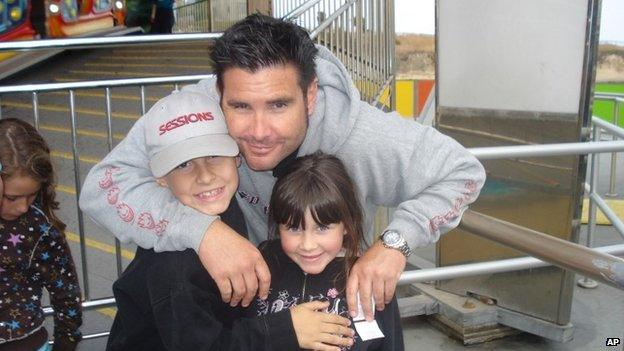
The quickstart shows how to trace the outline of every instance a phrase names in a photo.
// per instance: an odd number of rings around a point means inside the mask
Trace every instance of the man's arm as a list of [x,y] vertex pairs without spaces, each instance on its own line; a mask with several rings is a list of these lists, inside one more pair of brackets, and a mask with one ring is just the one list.
[[97,223],[111,232],[121,241],[126,243],[131,241],[144,248],[153,248],[157,251],[172,251],[192,248],[197,251],[206,230],[217,217],[205,215],[189,207],[184,206],[173,196],[169,190],[158,185],[151,173],[145,143],[143,118],[140,118],[135,124],[123,140],[99,163],[91,169],[84,183],[80,196],[80,208]]
[[[372,107],[362,106],[366,122],[352,133],[356,143],[367,145],[356,159],[358,163],[354,165],[356,172],[365,173],[367,184],[360,184],[366,196],[379,205],[397,208],[387,229],[399,232],[406,239],[411,250],[438,241],[440,235],[458,226],[462,214],[477,197],[485,180],[485,172],[479,161],[456,141],[429,127],[382,113]],[[386,248],[378,241],[355,263],[347,284],[347,297],[350,311],[354,314],[357,310],[355,295],[359,289],[362,301],[369,301],[372,295],[378,310],[382,310],[392,297],[398,280],[406,264],[406,258],[397,250]],[[371,306],[364,303],[363,308],[368,318],[372,318]]]

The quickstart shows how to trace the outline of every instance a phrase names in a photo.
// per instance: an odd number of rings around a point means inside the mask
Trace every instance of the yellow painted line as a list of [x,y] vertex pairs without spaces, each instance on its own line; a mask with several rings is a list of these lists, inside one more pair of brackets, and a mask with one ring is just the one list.
[[116,308],[108,307],[106,308],[97,309],[96,311],[109,317],[114,320],[117,310]]
[[[624,200],[618,199],[605,199],[605,201],[609,207],[613,210],[619,219],[624,220]],[[596,224],[601,225],[611,225],[611,223],[598,206],[597,208],[596,217]],[[588,219],[589,199],[583,199],[582,219],[582,223],[587,225]]]
[[[105,93],[97,92],[91,92],[81,91],[75,93],[77,97],[86,97],[101,98],[105,98]],[[111,94],[111,99],[123,100],[136,101],[140,101],[140,97],[138,96],[119,94]],[[146,101],[156,102],[161,98],[152,96],[146,96]],[[53,92],[49,94],[63,96],[68,96],[68,92]]]
[[180,60],[203,61],[210,61],[207,56],[202,57],[192,56],[152,56],[148,57],[142,56],[99,56],[98,58],[102,60],[109,60],[107,61],[115,60],[119,60],[123,61],[124,60],[150,61],[167,60]]
[[117,67],[121,68],[125,67],[142,68],[140,67],[149,68],[164,68],[162,67],[171,68],[176,68],[174,67],[184,68],[203,69],[208,70],[213,67],[210,65],[195,65],[171,63],[162,64],[164,63],[154,64],[142,64],[120,63],[109,63],[93,62],[85,63],[84,66],[89,67],[95,66],[96,67]]
[[[51,152],[51,156],[64,159],[73,160],[73,154],[68,152],[65,152],[57,150],[52,150]],[[95,164],[99,163],[102,159],[90,156],[79,156],[79,160],[86,163]]]
[[74,187],[72,187],[60,184],[57,184],[56,187],[56,191],[57,191],[72,195],[76,195],[76,191]]
[[[71,74],[82,75],[86,75],[95,76],[93,75],[108,76],[136,77],[157,76],[167,76],[167,73],[142,72],[122,71],[105,71],[97,70],[99,71],[81,70],[71,70],[69,71]],[[173,73],[168,74],[172,75]]]
[[[39,110],[59,112],[69,112],[69,108],[64,106],[43,104],[39,104]],[[106,117],[106,113],[102,111],[84,108],[76,108],[75,111],[79,114],[84,114],[91,115],[99,117]],[[121,112],[112,112],[112,118],[123,119],[136,120],[139,118],[138,114],[127,113]],[[29,104],[11,101],[2,101],[3,104],[9,107],[19,108],[32,110],[32,105]]]
[[[107,133],[94,131],[83,129],[77,129],[76,133],[81,136],[101,138],[104,139],[108,138]],[[71,130],[68,128],[50,125],[41,125],[38,127],[42,130],[71,134]],[[113,139],[119,140],[123,139],[126,135],[115,133],[113,135]]]
[[[85,238],[85,245],[88,247],[105,252],[111,254],[115,254],[115,246],[92,239],[89,238]],[[79,243],[80,242],[80,238],[78,234],[69,231],[65,231],[66,238],[71,241]],[[131,260],[134,258],[135,254],[134,252],[125,249],[121,249],[121,256],[126,259]]]

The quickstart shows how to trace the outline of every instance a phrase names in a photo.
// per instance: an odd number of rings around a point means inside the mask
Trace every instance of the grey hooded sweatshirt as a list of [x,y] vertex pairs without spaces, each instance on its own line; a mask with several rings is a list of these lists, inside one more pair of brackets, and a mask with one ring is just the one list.
[[[388,228],[403,234],[412,249],[430,244],[458,224],[464,211],[477,197],[485,179],[484,169],[478,160],[457,142],[434,129],[400,117],[396,112],[385,113],[360,100],[360,96],[344,66],[328,49],[319,46],[316,71],[319,83],[316,107],[309,119],[309,126],[304,140],[298,151],[298,156],[307,155],[319,150],[336,156],[343,161],[358,189],[365,216],[367,243],[374,242],[373,221],[377,206],[397,207]],[[157,251],[169,251],[190,248],[197,250],[204,233],[216,217],[202,214],[181,204],[168,189],[159,186],[150,172],[145,145],[144,122],[143,117],[137,121],[124,140],[88,173],[81,194],[79,207],[100,225],[108,229],[123,242],[133,242],[144,248],[153,248]],[[240,183],[236,198],[245,216],[250,241],[257,244],[267,239],[267,210],[271,192],[276,180],[271,171],[253,172],[244,162],[239,169]],[[206,93],[208,98],[219,99],[214,79],[207,79],[183,89]]]

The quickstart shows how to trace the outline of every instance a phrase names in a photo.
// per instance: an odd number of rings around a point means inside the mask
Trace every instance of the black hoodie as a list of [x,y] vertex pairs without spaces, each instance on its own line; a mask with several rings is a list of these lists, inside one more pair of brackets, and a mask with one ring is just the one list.
[[[344,258],[338,257],[331,261],[321,273],[313,275],[304,273],[297,264],[290,259],[283,251],[278,239],[261,243],[259,247],[269,267],[271,275],[271,289],[267,300],[255,299],[248,311],[248,316],[269,316],[282,313],[291,307],[305,302],[316,301],[330,301],[328,311],[349,318],[345,292],[346,282],[344,271]],[[349,348],[345,348],[341,350],[358,351],[368,350],[403,351],[404,347],[401,323],[396,296],[392,300],[383,311],[375,311],[375,319],[385,337],[383,338],[364,341],[356,334],[354,345]],[[298,350],[298,348],[284,348],[282,350]]]
[[[112,285],[118,309],[107,344],[107,350],[178,350],[189,351],[212,350],[280,350],[297,349],[298,345],[291,318],[288,310],[272,315],[253,318],[242,318],[245,312],[240,308],[232,308],[222,302],[217,285],[202,265],[196,253],[191,248],[184,251],[156,253],[152,250],[138,249],[135,257],[119,279]],[[244,220],[236,201],[231,201],[230,207],[220,218],[239,233],[246,233]]]

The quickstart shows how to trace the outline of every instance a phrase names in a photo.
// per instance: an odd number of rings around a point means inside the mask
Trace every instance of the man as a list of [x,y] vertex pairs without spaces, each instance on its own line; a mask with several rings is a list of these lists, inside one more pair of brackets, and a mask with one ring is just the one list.
[[[256,13],[237,23],[216,40],[211,54],[217,78],[202,81],[185,89],[220,97],[229,132],[236,141],[244,159],[240,170],[240,184],[236,198],[245,216],[251,242],[258,243],[267,237],[267,206],[274,181],[296,157],[319,151],[335,155],[343,161],[358,188],[366,217],[368,248],[352,269],[347,285],[347,299],[350,312],[356,315],[358,290],[362,301],[374,301],[376,308],[382,310],[392,297],[411,250],[435,242],[441,234],[456,226],[468,205],[476,199],[485,179],[483,167],[469,152],[456,142],[433,129],[401,118],[395,113],[387,114],[362,101],[345,68],[327,49],[313,44],[305,30],[293,24]],[[179,205],[170,194],[154,185],[144,148],[143,125],[139,120],[120,144],[99,164],[90,171],[81,194],[81,208],[125,242],[133,241],[140,246],[162,251],[192,248],[197,251],[204,266],[217,283],[224,301],[247,306],[257,291],[261,298],[267,297],[270,278],[266,264],[255,246],[217,219]],[[377,205],[397,207],[394,217],[379,241],[371,229]],[[193,121],[189,116],[181,116],[162,127],[166,130]],[[372,307],[367,303],[361,303],[367,319],[373,319]],[[206,194],[217,198],[220,193]]]

